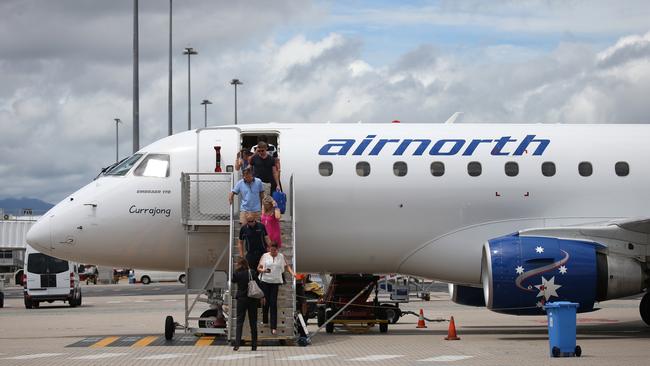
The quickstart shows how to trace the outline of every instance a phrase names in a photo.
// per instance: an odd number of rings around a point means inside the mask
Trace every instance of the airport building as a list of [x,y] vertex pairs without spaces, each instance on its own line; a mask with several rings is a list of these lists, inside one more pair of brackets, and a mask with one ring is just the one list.
[[19,270],[23,268],[25,249],[26,251],[26,234],[34,223],[38,220],[39,216],[22,216],[2,215],[0,218],[0,278],[6,285],[13,284],[20,281],[16,277]]

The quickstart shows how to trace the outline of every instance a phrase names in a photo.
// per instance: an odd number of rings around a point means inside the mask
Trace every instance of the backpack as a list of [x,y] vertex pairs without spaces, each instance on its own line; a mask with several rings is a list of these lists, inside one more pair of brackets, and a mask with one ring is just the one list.
[[277,206],[280,210],[282,214],[284,214],[286,210],[286,194],[280,191],[276,191],[272,193],[272,198],[276,201],[277,205]]

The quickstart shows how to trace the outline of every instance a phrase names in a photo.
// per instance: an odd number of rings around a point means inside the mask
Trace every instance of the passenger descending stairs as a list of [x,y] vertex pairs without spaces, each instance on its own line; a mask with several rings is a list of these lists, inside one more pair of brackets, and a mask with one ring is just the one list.
[[[292,343],[296,340],[296,335],[294,327],[294,318],[296,298],[295,295],[295,281],[288,272],[285,275],[286,284],[280,286],[278,297],[278,310],[277,315],[278,322],[276,336],[271,334],[270,324],[262,325],[262,310],[261,305],[258,311],[258,315],[257,319],[258,327],[258,343],[265,342]],[[284,255],[286,262],[290,264],[295,270],[294,255],[293,225],[289,216],[284,216],[281,221],[282,241],[282,246],[279,251]],[[233,298],[229,321],[228,324],[230,341],[234,341],[236,328],[236,299]],[[234,220],[234,236],[232,252],[233,254],[233,264],[239,257],[237,245],[238,238],[241,225],[239,224],[238,220]],[[242,334],[242,339],[246,341],[251,341],[248,316],[244,323],[244,328]],[[230,294],[235,294],[237,289],[234,282]]]

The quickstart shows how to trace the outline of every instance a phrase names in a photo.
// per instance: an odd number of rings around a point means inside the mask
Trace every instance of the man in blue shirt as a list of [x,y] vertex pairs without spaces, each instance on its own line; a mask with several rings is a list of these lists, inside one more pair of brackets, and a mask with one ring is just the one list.
[[243,179],[239,180],[235,186],[229,194],[229,203],[233,205],[234,194],[240,194],[240,224],[246,224],[246,214],[250,213],[257,221],[260,217],[261,211],[261,202],[264,196],[264,189],[260,179],[254,177],[251,167],[248,167],[243,170]]

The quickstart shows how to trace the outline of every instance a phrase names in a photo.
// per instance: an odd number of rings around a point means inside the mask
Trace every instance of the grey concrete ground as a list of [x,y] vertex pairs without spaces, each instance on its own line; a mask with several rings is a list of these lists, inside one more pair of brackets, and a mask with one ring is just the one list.
[[[112,336],[162,336],[164,316],[169,314],[181,320],[183,311],[183,296],[178,294],[88,297],[81,308],[70,308],[58,303],[44,305],[41,309],[25,310],[20,298],[8,298],[4,309],[0,309],[0,365],[46,365],[181,364],[284,365],[308,363],[318,365],[418,365],[435,364],[470,365],[613,365],[650,365],[650,329],[640,319],[638,313],[638,298],[603,302],[601,311],[579,315],[578,342],[584,351],[581,358],[550,359],[549,355],[545,317],[516,317],[498,314],[483,309],[460,306],[449,302],[445,293],[434,293],[430,302],[413,302],[403,307],[418,312],[421,307],[427,318],[447,318],[454,316],[461,341],[445,341],[448,323],[428,323],[427,329],[416,329],[417,317],[403,317],[399,323],[390,327],[388,334],[380,334],[376,327],[361,335],[339,329],[333,334],[317,334],[310,347],[260,347],[256,353],[243,346],[238,353],[226,346],[173,346],[119,347],[98,345]],[[88,338],[95,347],[66,347]]]

